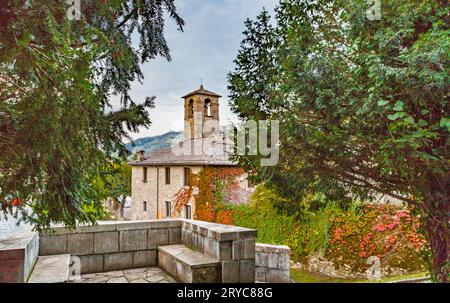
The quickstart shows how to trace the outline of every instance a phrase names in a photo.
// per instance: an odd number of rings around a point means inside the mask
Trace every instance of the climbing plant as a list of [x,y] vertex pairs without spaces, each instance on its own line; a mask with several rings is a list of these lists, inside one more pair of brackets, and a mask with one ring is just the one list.
[[224,207],[224,200],[231,195],[234,189],[238,186],[236,178],[244,173],[243,169],[239,168],[223,167],[204,167],[199,173],[195,174],[191,172],[189,175],[189,185],[179,190],[175,196],[174,209],[175,213],[180,213],[184,206],[188,204],[193,198],[195,202],[195,213],[194,218],[197,220],[230,224],[232,223],[232,215]]

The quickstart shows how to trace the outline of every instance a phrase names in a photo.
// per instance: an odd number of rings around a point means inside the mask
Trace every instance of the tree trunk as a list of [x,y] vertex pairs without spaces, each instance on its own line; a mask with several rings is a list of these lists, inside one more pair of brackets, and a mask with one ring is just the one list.
[[450,267],[450,231],[449,224],[450,202],[446,196],[442,200],[443,196],[438,194],[428,195],[426,203],[425,204],[425,212],[426,216],[425,221],[425,226],[431,251],[431,258],[433,269],[433,273],[436,280],[442,283],[449,283]]

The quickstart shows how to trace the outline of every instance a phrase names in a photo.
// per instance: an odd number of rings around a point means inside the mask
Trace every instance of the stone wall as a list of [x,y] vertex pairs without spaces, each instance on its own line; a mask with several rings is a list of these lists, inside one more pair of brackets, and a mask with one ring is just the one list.
[[38,255],[39,245],[39,238],[37,233],[29,231],[20,230],[9,235],[9,238],[0,240],[0,283],[22,283],[27,280],[36,261]]
[[96,226],[81,226],[74,230],[69,230],[62,227],[53,227],[54,234],[40,234],[39,255],[69,254],[80,258],[81,266],[81,274],[154,266],[158,264],[158,246],[177,244],[183,244],[217,263],[218,282],[231,282],[250,283],[255,282],[255,250],[256,230],[238,227],[185,219],[168,219],[164,220],[138,221],[134,222],[101,222]]
[[255,248],[256,268],[256,281],[262,282],[281,283],[290,283],[290,248],[286,246],[279,246],[257,243]]
[[[165,218],[165,202],[168,201],[173,203],[176,194],[184,185],[184,166],[170,166],[170,174],[171,180],[170,184],[165,184],[165,167],[147,166],[147,182],[143,182],[143,166],[132,166],[132,201],[131,220],[148,220],[161,218]],[[191,171],[194,173],[198,173],[202,168],[198,166],[190,166]],[[192,208],[192,217],[194,216],[195,208],[195,204],[192,200],[189,204]],[[174,217],[184,218],[184,211]],[[145,200],[147,203],[147,211],[144,211],[143,204]]]
[[80,257],[82,274],[153,266],[157,265],[157,246],[181,243],[181,226],[182,222],[178,220],[159,220],[155,221],[125,222],[103,222],[96,226],[81,226],[74,230],[69,230],[62,227],[54,227],[54,234],[40,234],[40,240],[39,255],[72,254],[70,255]]
[[220,262],[221,280],[222,283],[251,283],[255,282],[255,246],[257,231],[251,229],[191,220],[184,220],[181,234],[182,242],[187,246],[214,258]]

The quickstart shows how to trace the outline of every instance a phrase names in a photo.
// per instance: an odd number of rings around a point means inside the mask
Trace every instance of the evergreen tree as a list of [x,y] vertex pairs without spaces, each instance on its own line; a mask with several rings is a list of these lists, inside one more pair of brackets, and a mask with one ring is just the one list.
[[[144,100],[132,100],[129,95],[130,85],[135,80],[142,81],[141,64],[160,55],[170,60],[169,49],[163,34],[165,13],[174,20],[181,31],[185,22],[178,16],[173,0],[131,0],[81,1],[80,20],[72,18],[72,6],[58,0],[41,0],[35,1],[13,0],[0,7],[0,202],[3,213],[15,213],[23,220],[31,222],[38,228],[47,227],[52,223],[62,222],[71,227],[78,223],[95,222],[95,216],[85,212],[84,207],[96,203],[96,194],[91,185],[92,178],[97,175],[111,154],[125,155],[123,139],[140,127],[149,127],[150,121],[147,110],[153,106],[154,97],[148,97]],[[120,106],[113,108],[109,100],[115,96],[120,100]],[[133,47],[132,38],[138,38],[139,48]]]

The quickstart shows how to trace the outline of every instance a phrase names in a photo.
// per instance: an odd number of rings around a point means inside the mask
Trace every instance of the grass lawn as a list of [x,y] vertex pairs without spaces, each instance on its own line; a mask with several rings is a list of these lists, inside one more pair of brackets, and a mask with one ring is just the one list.
[[335,278],[320,274],[316,273],[309,272],[304,270],[297,270],[291,269],[291,278],[297,283],[373,283],[371,282],[380,283],[392,282],[401,280],[410,279],[421,278],[429,276],[426,272],[415,273],[393,277],[385,278],[379,281],[363,280],[355,280],[343,279]]

